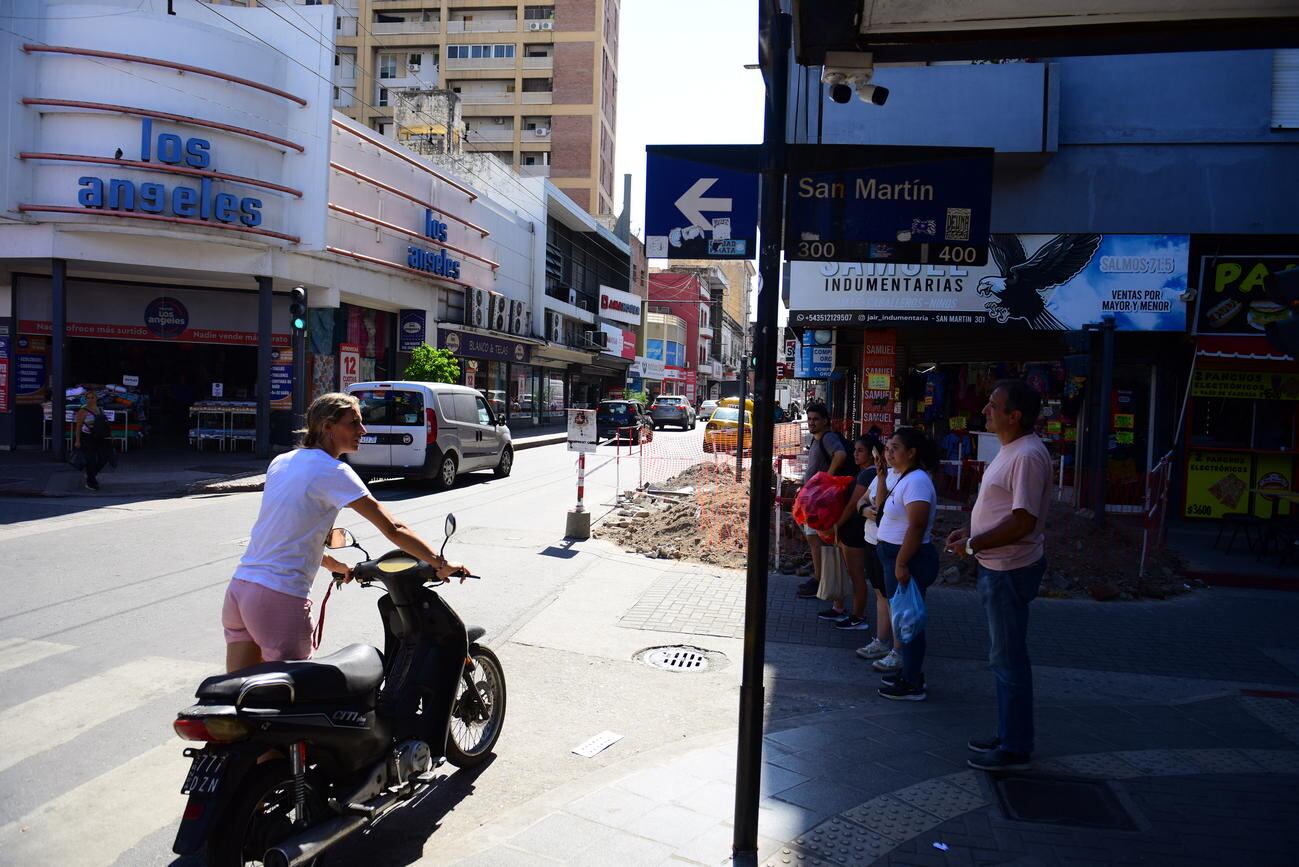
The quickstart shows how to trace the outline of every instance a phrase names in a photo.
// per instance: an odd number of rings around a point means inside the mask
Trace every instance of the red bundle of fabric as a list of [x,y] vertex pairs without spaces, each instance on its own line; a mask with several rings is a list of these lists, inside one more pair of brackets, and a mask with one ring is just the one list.
[[834,527],[846,506],[855,482],[854,476],[834,476],[825,472],[817,472],[799,491],[793,507],[793,517],[796,522],[818,531],[823,539],[828,542],[834,539]]

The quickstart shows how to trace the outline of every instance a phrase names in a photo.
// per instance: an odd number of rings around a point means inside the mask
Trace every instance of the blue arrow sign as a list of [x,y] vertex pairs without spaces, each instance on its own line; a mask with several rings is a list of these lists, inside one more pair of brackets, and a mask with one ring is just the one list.
[[720,259],[751,259],[755,257],[759,202],[759,180],[756,171],[760,145],[721,145],[717,146],[651,146],[647,148],[646,256],[651,258]]

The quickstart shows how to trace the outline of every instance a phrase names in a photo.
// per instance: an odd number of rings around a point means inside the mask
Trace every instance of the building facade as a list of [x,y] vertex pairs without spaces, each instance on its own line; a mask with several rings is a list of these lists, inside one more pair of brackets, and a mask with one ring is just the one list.
[[[1268,509],[1251,491],[1261,482],[1294,489],[1299,403],[1283,389],[1224,391],[1205,377],[1211,367],[1251,373],[1260,383],[1294,362],[1270,348],[1261,328],[1268,311],[1250,312],[1270,287],[1273,273],[1299,260],[1299,215],[1291,203],[1299,181],[1299,68],[1295,52],[1265,50],[931,64],[878,69],[874,80],[892,92],[887,106],[836,105],[819,97],[810,71],[801,83],[812,107],[806,124],[796,123],[798,140],[848,144],[981,146],[995,149],[991,257],[987,266],[792,262],[785,289],[791,323],[825,347],[832,372],[817,371],[843,424],[854,429],[913,422],[972,431],[961,439],[978,452],[980,408],[990,386],[1002,375],[1024,376],[1042,391],[1046,413],[1039,431],[1057,457],[1064,483],[1104,490],[1108,508],[1137,508],[1147,473],[1172,451],[1177,460],[1179,507],[1188,518]],[[997,292],[1013,266],[1067,249],[1079,266],[1035,288],[1049,318],[1009,309]],[[1102,324],[1114,322],[1113,353],[1105,354]],[[1252,421],[1227,430],[1217,423],[1227,415]]]
[[[552,343],[544,328],[565,300],[547,294],[548,226],[561,223],[576,247],[598,246],[604,282],[625,290],[631,253],[545,177],[520,177],[490,157],[470,178],[409,152],[398,143],[331,109],[330,57],[308,33],[330,30],[333,9],[301,7],[297,27],[267,9],[176,3],[176,16],[131,2],[101,2],[102,15],[61,14],[63,8],[28,0],[15,5],[0,37],[4,122],[17,158],[0,164],[0,447],[60,449],[62,420],[86,382],[113,397],[115,436],[123,445],[269,449],[292,442],[294,400],[369,379],[399,378],[415,346],[426,343],[452,350],[461,362],[461,379],[486,393],[503,422],[519,427],[562,421],[565,407],[591,399],[589,377],[607,373],[620,388],[630,361],[601,362],[601,347],[579,346],[577,319],[595,324],[600,284]],[[289,325],[289,292],[305,288],[309,309],[303,335]]]

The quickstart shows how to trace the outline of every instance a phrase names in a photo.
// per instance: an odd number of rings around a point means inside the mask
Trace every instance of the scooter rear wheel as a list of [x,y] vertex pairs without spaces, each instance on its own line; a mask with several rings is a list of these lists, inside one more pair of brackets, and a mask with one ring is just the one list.
[[[211,830],[207,846],[207,864],[211,867],[243,867],[250,864],[261,865],[266,849],[296,834],[293,786],[293,776],[286,761],[280,760],[263,763],[255,767],[218,823]],[[322,821],[327,810],[317,793],[308,782],[307,797],[307,825]],[[308,862],[309,867],[321,867],[325,861],[323,855]]]
[[450,731],[446,747],[448,763],[460,768],[474,768],[487,760],[501,733],[506,707],[506,685],[502,667],[496,655],[488,648],[475,644],[469,647],[469,656],[474,660],[474,668],[467,673],[475,687],[486,714],[480,719],[478,706],[469,695],[465,681],[462,677],[451,717]]

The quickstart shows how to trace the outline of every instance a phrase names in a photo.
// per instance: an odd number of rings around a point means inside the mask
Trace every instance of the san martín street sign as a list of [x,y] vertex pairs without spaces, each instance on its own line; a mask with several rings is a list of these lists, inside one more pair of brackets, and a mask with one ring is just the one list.
[[987,259],[993,167],[993,149],[835,145],[799,145],[789,147],[784,248],[786,260],[913,263],[918,264],[984,265]]

